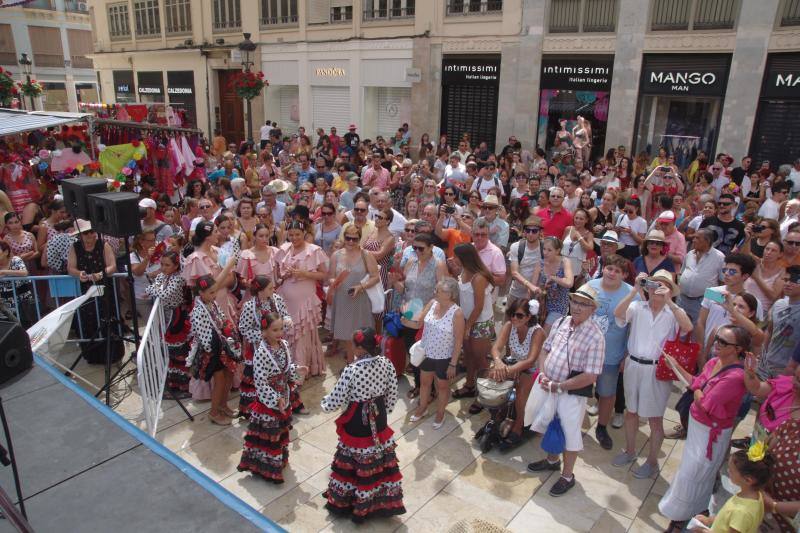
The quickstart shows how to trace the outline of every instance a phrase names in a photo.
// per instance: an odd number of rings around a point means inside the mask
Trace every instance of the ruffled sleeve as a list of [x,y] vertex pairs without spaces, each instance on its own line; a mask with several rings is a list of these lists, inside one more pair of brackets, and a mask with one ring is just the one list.
[[248,280],[254,278],[254,267],[256,260],[254,253],[250,250],[245,250],[241,252],[239,260],[235,268],[236,273],[243,278]]
[[265,343],[261,342],[254,355],[253,361],[254,383],[259,401],[266,406],[275,409],[281,396],[269,383],[269,377],[279,373],[280,369],[274,367],[273,360],[268,353],[268,349]]
[[315,245],[307,244],[308,247],[313,249],[308,250],[304,258],[303,269],[311,271],[317,271],[320,265],[327,266],[329,258],[321,248]]
[[187,258],[182,270],[182,276],[190,287],[194,286],[195,280],[202,276],[208,275],[212,275],[211,271],[208,267],[204,260],[205,255],[199,255],[196,251]]
[[204,351],[210,352],[212,348],[213,327],[211,323],[211,319],[207,310],[199,300],[196,300],[191,313],[191,334],[192,342],[200,347]]
[[258,346],[261,341],[260,323],[259,322],[258,311],[256,307],[256,299],[254,298],[247,301],[244,305],[239,321],[239,330],[242,336],[250,343],[254,346]]
[[323,411],[328,412],[336,410],[349,401],[350,397],[350,387],[354,365],[350,364],[344,368],[339,379],[331,392],[322,399],[321,404]]

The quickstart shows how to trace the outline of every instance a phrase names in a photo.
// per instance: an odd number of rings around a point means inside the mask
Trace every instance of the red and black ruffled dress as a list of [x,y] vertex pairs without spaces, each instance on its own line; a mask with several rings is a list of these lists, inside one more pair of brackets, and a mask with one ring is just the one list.
[[397,383],[395,371],[391,362],[383,356],[368,356],[346,366],[339,380],[331,393],[320,402],[324,411],[333,411],[343,405],[348,405],[345,411],[336,421],[339,441],[332,464],[332,473],[326,493],[327,509],[334,513],[350,516],[353,520],[359,522],[374,516],[391,516],[406,513],[403,503],[402,478],[396,455],[392,429],[388,426],[387,416],[393,409],[397,400]]
[[[281,340],[279,346],[273,348],[263,340],[254,353],[252,365],[257,398],[250,406],[250,420],[244,440],[244,447],[238,470],[249,471],[275,483],[283,483],[283,469],[288,463],[289,430],[291,429],[292,412],[288,405],[290,387],[292,383],[299,381],[295,365],[292,361],[287,341]],[[284,410],[279,410],[278,403],[282,397],[287,406]]]
[[[239,320],[239,330],[244,341],[244,349],[243,353],[244,365],[242,377],[240,384],[239,416],[249,416],[250,406],[257,398],[253,377],[253,353],[262,341],[261,328],[261,317],[268,313],[277,313],[282,317],[284,324],[284,332],[288,333],[292,326],[292,320],[282,297],[275,292],[269,299],[261,300],[255,297],[245,302]],[[290,390],[290,402],[293,412],[304,407],[299,395],[298,387],[293,381]]]
[[189,351],[190,315],[192,304],[192,299],[184,279],[177,272],[170,275],[159,273],[153,282],[146,289],[146,293],[153,298],[160,298],[163,306],[165,318],[168,322],[165,329],[164,340],[168,350],[169,360],[166,388],[174,393],[188,394],[191,375],[187,366],[186,361]]
[[[190,316],[191,325],[190,342],[190,354],[186,361],[193,378],[208,382],[218,370],[227,370],[235,374],[241,361],[241,355],[234,350],[239,348],[237,339],[238,333],[231,321],[227,319],[217,303],[205,304],[198,295],[195,299]],[[231,346],[222,336],[233,340],[236,346]]]

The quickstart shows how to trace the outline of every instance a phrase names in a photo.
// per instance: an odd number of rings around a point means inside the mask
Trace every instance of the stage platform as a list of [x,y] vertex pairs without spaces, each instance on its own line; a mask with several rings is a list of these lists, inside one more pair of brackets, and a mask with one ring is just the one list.
[[[285,531],[264,516],[88,394],[37,356],[32,370],[0,388],[21,478],[22,492],[30,524],[37,533],[56,532],[157,532],[222,531],[229,533],[263,531]],[[11,467],[0,467],[0,484],[13,501],[17,501]],[[16,530],[5,520],[0,520],[0,533]]]

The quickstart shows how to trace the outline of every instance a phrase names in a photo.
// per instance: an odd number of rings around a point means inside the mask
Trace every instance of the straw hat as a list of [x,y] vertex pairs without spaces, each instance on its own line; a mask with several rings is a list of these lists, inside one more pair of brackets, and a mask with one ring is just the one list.
[[646,238],[645,236],[645,241],[652,241],[665,243],[666,239],[664,234],[661,230],[653,229],[647,233]]
[[70,234],[74,236],[88,231],[92,231],[92,226],[90,221],[83,219],[76,219],[73,229]]
[[569,294],[570,298],[579,298],[583,300],[587,301],[595,306],[599,305],[598,304],[598,294],[595,288],[586,283],[580,287],[574,292]]
[[608,230],[599,238],[594,239],[595,243],[599,246],[604,242],[612,243],[616,245],[617,250],[624,248],[624,244],[619,241],[618,235],[616,231],[612,230]]
[[675,282],[672,274],[668,270],[662,269],[657,271],[651,276],[647,280],[652,281],[663,283],[670,287],[670,296],[675,297],[681,292],[678,286]]
[[499,200],[496,195],[489,195],[484,199],[483,204],[484,206],[488,205],[495,206],[500,206],[500,204]]
[[285,192],[289,189],[290,185],[288,182],[280,179],[273,179],[269,184],[278,195]]

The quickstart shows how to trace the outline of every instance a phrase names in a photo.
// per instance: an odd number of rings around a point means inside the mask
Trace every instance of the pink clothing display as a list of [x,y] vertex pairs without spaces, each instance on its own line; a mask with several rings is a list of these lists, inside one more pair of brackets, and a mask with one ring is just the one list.
[[702,388],[703,396],[700,402],[694,401],[690,408],[690,414],[695,420],[711,429],[707,446],[707,457],[711,459],[713,445],[723,430],[732,427],[742,399],[746,392],[743,368],[735,368],[718,373],[712,377],[711,375],[719,359],[715,357],[709,360],[704,367],[700,375],[696,376],[692,382],[691,389],[694,391]]
[[[295,364],[309,367],[309,375],[313,376],[318,375],[323,371],[324,365],[322,346],[318,334],[317,328],[321,321],[321,303],[317,295],[317,284],[314,280],[291,277],[285,280],[278,291],[285,301],[293,322],[292,328],[287,336]],[[281,248],[278,263],[281,272],[284,276],[291,267],[309,271],[316,271],[319,267],[328,265],[328,258],[321,248],[313,244],[305,243],[302,251],[296,252],[291,243],[285,243]]]

